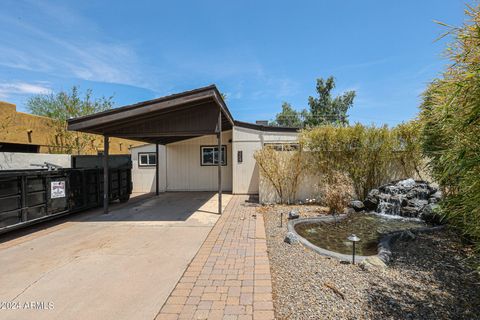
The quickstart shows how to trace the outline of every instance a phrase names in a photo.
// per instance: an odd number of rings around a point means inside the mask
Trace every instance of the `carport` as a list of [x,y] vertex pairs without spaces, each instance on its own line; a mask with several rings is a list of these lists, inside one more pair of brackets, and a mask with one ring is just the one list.
[[104,139],[104,155],[103,159],[104,177],[104,213],[108,213],[108,184],[109,138],[113,137],[130,139],[155,144],[157,158],[155,171],[156,177],[156,194],[159,195],[159,146],[179,141],[216,133],[218,145],[218,214],[222,213],[222,176],[221,172],[222,146],[221,130],[231,130],[234,124],[233,119],[220,93],[215,85],[211,85],[202,88],[118,108],[94,114],[68,120],[68,130],[103,135]]

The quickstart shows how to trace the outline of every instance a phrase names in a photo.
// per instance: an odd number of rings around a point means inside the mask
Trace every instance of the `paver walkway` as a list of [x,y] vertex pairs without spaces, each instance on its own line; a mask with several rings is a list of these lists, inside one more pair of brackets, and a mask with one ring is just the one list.
[[157,320],[170,319],[230,319],[234,320],[259,319],[274,319],[271,278],[265,234],[264,222],[262,214],[256,211],[255,205],[247,202],[248,196],[234,196],[212,230],[156,317]]

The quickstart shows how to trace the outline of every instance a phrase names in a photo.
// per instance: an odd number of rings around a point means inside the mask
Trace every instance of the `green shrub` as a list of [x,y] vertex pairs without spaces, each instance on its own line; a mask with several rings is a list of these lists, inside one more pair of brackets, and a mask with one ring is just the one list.
[[429,164],[434,178],[444,190],[446,197],[441,204],[444,213],[449,222],[459,228],[463,233],[476,242],[477,248],[480,252],[480,20],[479,7],[473,8],[469,7],[466,12],[470,20],[460,28],[450,28],[448,32],[455,38],[454,42],[447,48],[447,52],[452,62],[440,78],[432,82],[424,94],[423,103],[421,107],[420,119],[423,126],[422,137],[422,147],[425,154],[430,160]]
[[420,172],[419,168],[422,158],[419,146],[419,126],[416,121],[403,124],[391,129],[386,126],[379,127],[357,124],[345,127],[325,126],[304,130],[301,134],[300,140],[304,150],[309,153],[309,167],[313,172],[322,176],[328,181],[330,177],[334,177],[338,172],[345,173],[352,182],[354,191],[358,198],[364,199],[370,190],[393,180],[419,176]]
[[328,180],[322,182],[320,191],[322,196],[322,203],[329,208],[329,213],[333,215],[337,214],[341,214],[351,201],[354,196],[354,192],[352,186],[351,180],[347,176],[345,173],[335,172],[329,176]]
[[280,151],[276,151],[272,146],[267,146],[254,153],[254,157],[260,169],[262,175],[274,188],[280,203],[292,203],[295,199],[298,185],[300,177],[305,167],[304,162],[303,154],[301,149],[295,149]]

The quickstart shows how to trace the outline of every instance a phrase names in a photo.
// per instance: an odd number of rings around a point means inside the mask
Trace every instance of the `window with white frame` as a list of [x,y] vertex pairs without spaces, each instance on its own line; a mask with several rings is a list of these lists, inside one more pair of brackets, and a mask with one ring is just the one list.
[[141,167],[146,167],[155,166],[156,164],[157,159],[156,158],[156,153],[152,152],[148,152],[150,153],[139,153],[138,156],[138,166]]
[[279,151],[291,151],[298,150],[299,148],[299,144],[297,143],[264,143],[264,146],[273,148],[274,150]]
[[[218,165],[218,146],[201,146],[201,165],[203,166]],[[221,165],[223,166],[227,165],[226,146],[224,145],[222,146],[221,159]]]

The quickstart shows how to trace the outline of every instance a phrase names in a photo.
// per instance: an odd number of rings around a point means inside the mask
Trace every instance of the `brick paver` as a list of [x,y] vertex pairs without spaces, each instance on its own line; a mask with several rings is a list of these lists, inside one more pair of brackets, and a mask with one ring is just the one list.
[[247,196],[237,196],[233,197],[193,260],[163,306],[156,318],[157,320],[170,319],[207,319],[211,320],[220,319],[245,320],[274,319],[271,277],[267,249],[263,216],[251,204],[246,202]]

